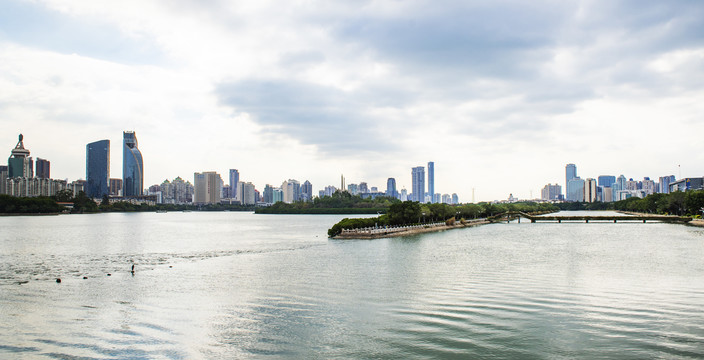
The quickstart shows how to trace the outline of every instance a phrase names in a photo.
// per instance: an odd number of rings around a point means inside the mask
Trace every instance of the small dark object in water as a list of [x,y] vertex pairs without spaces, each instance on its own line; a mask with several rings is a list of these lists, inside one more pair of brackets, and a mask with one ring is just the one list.
[[86,276],[84,276],[83,279],[88,279],[88,277]]
[[111,274],[109,273],[107,273],[107,276],[111,276]]
[[174,267],[170,265],[169,268],[170,268]]
[[61,283],[61,279],[59,278],[57,278],[56,281],[56,283]]

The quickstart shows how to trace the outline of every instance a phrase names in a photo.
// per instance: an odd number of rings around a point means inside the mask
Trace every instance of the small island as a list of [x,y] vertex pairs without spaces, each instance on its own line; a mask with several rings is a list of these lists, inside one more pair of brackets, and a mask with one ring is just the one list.
[[474,226],[490,223],[490,218],[511,211],[518,211],[526,213],[546,213],[560,210],[555,204],[547,203],[524,202],[507,204],[480,203],[476,204],[452,205],[439,203],[431,204],[423,204],[411,201],[395,201],[388,209],[386,213],[377,217],[365,218],[346,218],[334,225],[328,231],[328,236],[337,239],[368,239],[395,236],[400,236]]

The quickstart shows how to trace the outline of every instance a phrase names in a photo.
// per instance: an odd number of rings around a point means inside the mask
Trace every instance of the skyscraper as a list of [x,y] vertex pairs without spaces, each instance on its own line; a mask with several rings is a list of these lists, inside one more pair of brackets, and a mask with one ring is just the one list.
[[549,183],[541,190],[541,199],[546,201],[559,200],[561,195],[561,190],[562,190],[560,185],[556,184],[553,185]]
[[[85,192],[87,196],[95,198],[101,198],[105,195],[110,195],[110,140],[100,140],[86,145],[86,177]],[[39,167],[39,160],[36,165]]]
[[313,192],[312,183],[310,183],[307,179],[301,186],[301,199],[304,201],[310,201],[312,200]]
[[598,186],[603,187],[612,187],[612,185],[616,182],[616,178],[615,176],[607,175],[602,175],[598,177]]
[[582,202],[584,201],[584,195],[585,193],[584,188],[585,184],[584,180],[578,177],[574,177],[576,178],[571,179],[567,186],[569,190],[567,194],[569,201]]
[[230,169],[229,172],[229,184],[231,195],[230,193],[231,198],[238,199],[239,199],[238,194],[239,185],[238,187],[239,179],[239,173],[237,169]]
[[[571,180],[577,178],[576,165],[571,163],[566,165],[565,169],[566,173],[566,183],[565,181],[566,189],[566,194],[565,198],[569,201],[579,201],[572,198],[572,194],[577,194],[571,187],[570,182]],[[581,192],[583,189],[578,190]]]
[[420,202],[423,203],[425,199],[425,168],[421,166],[412,168],[412,201]]
[[20,133],[18,142],[15,148],[11,151],[11,155],[8,159],[8,178],[14,178],[18,177],[23,178],[31,178],[33,172],[30,164],[31,160],[30,156],[30,151],[23,146],[23,135]]
[[434,162],[428,162],[428,194],[430,194],[431,198],[431,203],[436,203],[440,201],[435,197],[434,186]]
[[301,187],[299,181],[292,179],[283,182],[281,187],[283,194],[283,201],[286,203],[292,203],[300,200],[300,193]]
[[215,172],[205,172],[201,173],[194,173],[194,195],[193,204],[210,204],[219,203],[221,199],[221,194],[222,180],[219,174]]
[[142,155],[138,148],[138,144],[135,132],[131,131],[125,131],[123,134],[123,196],[127,197],[132,196],[141,196],[143,192],[143,160]]
[[386,195],[387,197],[398,198],[398,193],[396,189],[396,183],[395,178],[388,178],[387,183]]
[[675,182],[676,180],[674,175],[669,175],[671,176],[660,177],[659,180],[659,192],[664,193],[669,193],[670,183]]
[[36,169],[35,177],[49,179],[50,177],[50,161],[41,158],[37,158],[36,165],[35,163]]
[[584,183],[584,201],[587,202],[596,202],[597,200],[597,182],[595,179],[591,178],[587,178]]

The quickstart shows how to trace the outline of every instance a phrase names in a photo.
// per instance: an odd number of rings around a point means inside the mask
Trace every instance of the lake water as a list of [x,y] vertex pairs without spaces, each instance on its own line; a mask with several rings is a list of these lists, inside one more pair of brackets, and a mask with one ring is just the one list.
[[275,358],[590,358],[704,358],[704,228],[655,223],[523,223],[498,224],[406,237],[360,241],[328,240],[325,230],[344,216],[259,215],[237,212],[108,214],[0,218],[0,358],[146,358],[150,359]]

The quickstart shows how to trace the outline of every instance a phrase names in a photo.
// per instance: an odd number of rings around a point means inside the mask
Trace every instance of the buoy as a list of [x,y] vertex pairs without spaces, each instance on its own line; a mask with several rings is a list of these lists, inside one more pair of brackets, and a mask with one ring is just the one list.
[[61,279],[59,278],[57,278],[56,281],[56,283],[61,283]]
[[111,276],[111,274],[109,273],[107,273],[107,276]]
[[83,279],[88,279],[88,277],[86,276],[84,276]]

